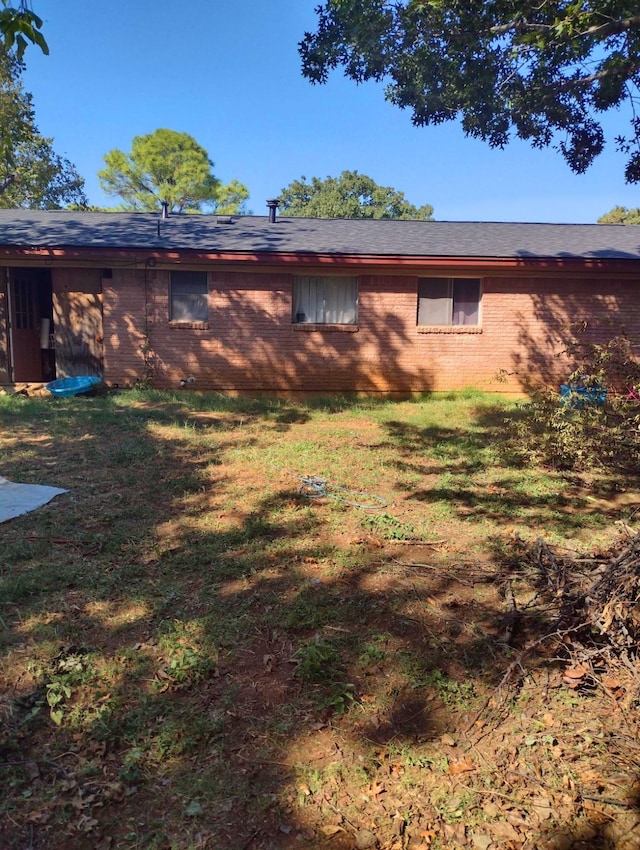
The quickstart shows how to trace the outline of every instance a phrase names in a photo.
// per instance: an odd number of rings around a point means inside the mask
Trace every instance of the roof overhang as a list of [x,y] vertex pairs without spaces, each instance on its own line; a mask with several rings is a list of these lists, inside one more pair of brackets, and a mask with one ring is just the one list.
[[278,269],[293,272],[297,269],[342,269],[360,273],[379,273],[416,274],[431,269],[441,272],[448,270],[483,275],[509,273],[527,274],[543,272],[600,272],[609,274],[638,276],[640,272],[640,259],[565,256],[560,258],[524,256],[519,257],[429,256],[372,255],[254,252],[218,252],[190,250],[166,250],[133,248],[69,247],[34,247],[4,246],[0,249],[0,263],[4,265],[63,267],[118,266],[132,268],[169,268],[179,266],[207,266],[222,269],[251,268],[257,272]]

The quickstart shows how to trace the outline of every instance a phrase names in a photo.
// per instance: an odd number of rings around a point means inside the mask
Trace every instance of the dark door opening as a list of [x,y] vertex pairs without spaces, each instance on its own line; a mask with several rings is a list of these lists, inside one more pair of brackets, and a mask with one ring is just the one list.
[[55,376],[55,353],[52,341],[53,335],[52,285],[50,271],[46,269],[12,268],[9,273],[9,324],[11,355],[11,373],[13,382],[38,382],[52,380]]

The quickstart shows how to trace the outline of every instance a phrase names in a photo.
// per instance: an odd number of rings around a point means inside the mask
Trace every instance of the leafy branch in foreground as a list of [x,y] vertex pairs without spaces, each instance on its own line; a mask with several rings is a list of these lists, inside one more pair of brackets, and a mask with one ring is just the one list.
[[600,3],[559,0],[535,4],[519,0],[491,0],[481,3],[476,0],[326,0],[317,10],[317,30],[305,35],[299,46],[303,75],[315,83],[325,83],[330,71],[339,67],[354,81],[386,81],[386,98],[397,107],[410,109],[414,125],[426,126],[460,119],[465,134],[488,142],[493,147],[504,147],[514,135],[540,148],[555,144],[573,172],[583,173],[606,146],[601,114],[627,106],[628,130],[614,139],[627,158],[625,175],[628,182],[640,182],[640,121],[637,117],[640,83],[640,14],[633,0],[606,0]]
[[1,0],[2,6],[0,10],[0,28],[1,40],[7,50],[15,48],[18,59],[21,60],[29,42],[38,46],[45,55],[49,55],[49,48],[41,30],[44,21],[30,9],[26,0],[21,0],[17,7],[10,5],[10,0]]

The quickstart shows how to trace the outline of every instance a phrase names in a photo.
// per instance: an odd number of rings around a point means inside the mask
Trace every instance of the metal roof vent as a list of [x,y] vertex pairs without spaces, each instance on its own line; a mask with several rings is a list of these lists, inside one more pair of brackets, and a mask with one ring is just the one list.
[[169,205],[167,201],[162,201],[161,206],[162,207],[161,216],[162,219],[167,219],[169,216]]
[[276,220],[276,215],[279,204],[280,203],[279,199],[268,199],[266,203],[268,207],[269,213],[269,222],[273,224]]

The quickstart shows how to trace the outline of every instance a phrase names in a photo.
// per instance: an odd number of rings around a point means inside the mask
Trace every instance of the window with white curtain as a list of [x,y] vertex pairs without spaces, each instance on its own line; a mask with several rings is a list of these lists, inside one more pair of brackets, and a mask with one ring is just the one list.
[[209,317],[208,304],[208,281],[206,272],[184,271],[172,271],[170,285],[170,322],[207,322]]
[[417,323],[421,326],[480,325],[480,312],[481,283],[479,279],[465,278],[418,278],[418,312]]
[[293,283],[293,309],[292,314],[293,322],[297,324],[355,324],[357,320],[358,282],[356,277],[322,276],[295,276]]

